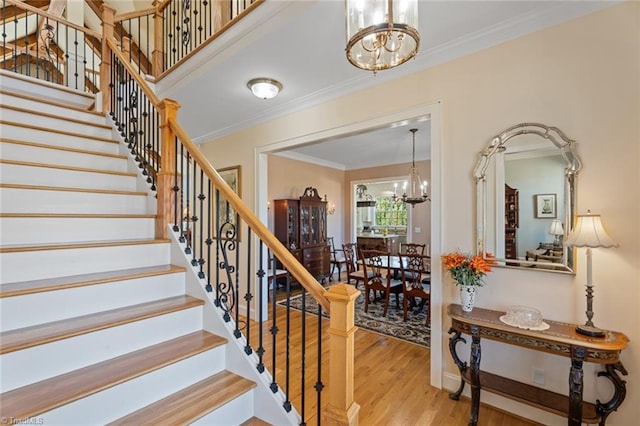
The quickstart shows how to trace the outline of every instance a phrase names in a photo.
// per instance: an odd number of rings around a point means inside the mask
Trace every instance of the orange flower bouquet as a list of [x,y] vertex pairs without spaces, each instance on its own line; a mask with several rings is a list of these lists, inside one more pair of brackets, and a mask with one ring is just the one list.
[[452,278],[458,286],[480,286],[484,285],[483,277],[489,272],[491,272],[491,265],[496,263],[490,259],[494,256],[487,252],[484,259],[482,255],[477,255],[473,256],[469,254],[464,254],[457,252],[442,254],[442,259],[446,270],[450,272]]

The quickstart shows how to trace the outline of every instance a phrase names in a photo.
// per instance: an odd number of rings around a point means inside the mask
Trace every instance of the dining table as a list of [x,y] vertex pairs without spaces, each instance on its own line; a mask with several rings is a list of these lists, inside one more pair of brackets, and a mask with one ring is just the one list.
[[[391,255],[387,256],[380,256],[381,266],[385,268],[388,266],[392,271],[392,279],[401,279],[401,271],[406,264],[408,260],[408,256],[398,255]],[[422,280],[430,279],[429,267],[430,265],[430,256],[422,256],[427,263],[425,265],[425,272],[422,276]],[[358,259],[357,263],[362,267],[363,259]]]

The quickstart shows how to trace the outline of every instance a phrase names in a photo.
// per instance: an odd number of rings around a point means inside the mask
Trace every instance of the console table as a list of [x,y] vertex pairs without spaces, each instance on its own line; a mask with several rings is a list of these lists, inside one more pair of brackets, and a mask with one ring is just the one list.
[[[626,348],[629,338],[620,332],[607,331],[605,338],[595,338],[579,334],[574,330],[576,325],[545,320],[550,327],[544,331],[534,331],[510,326],[501,322],[499,318],[506,313],[474,307],[471,313],[463,312],[460,305],[453,304],[448,306],[447,312],[451,319],[449,347],[453,359],[460,371],[461,381],[459,389],[449,395],[451,399],[458,400],[466,383],[470,383],[472,400],[469,426],[477,426],[481,390],[485,390],[568,418],[568,426],[579,426],[583,423],[605,425],[607,416],[621,405],[626,395],[626,383],[617,372],[628,375],[619,358],[621,351]],[[570,358],[571,362],[568,376],[569,384],[569,396],[563,395],[480,370],[481,346],[481,338],[487,339]],[[600,363],[605,368],[597,375],[608,378],[613,384],[615,391],[611,400],[604,402],[598,400],[594,403],[584,402],[582,398],[583,384],[583,362]],[[472,340],[469,365],[458,357],[456,350],[457,342],[467,342],[460,334],[470,335]]]

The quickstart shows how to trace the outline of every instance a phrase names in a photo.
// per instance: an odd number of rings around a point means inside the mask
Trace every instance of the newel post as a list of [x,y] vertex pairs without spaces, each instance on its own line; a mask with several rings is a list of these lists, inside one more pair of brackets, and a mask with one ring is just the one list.
[[330,287],[325,294],[330,303],[329,343],[330,343],[329,401],[323,410],[323,424],[327,425],[354,426],[358,425],[358,418],[360,406],[354,401],[354,336],[357,328],[354,324],[355,299],[361,294],[353,285],[339,284]]
[[114,36],[115,20],[115,14],[116,10],[103,3],[101,7],[102,21],[102,37],[100,73],[100,90],[102,94],[102,112],[107,112],[111,111],[111,50],[106,40],[113,40]]
[[165,99],[160,102],[159,108],[161,135],[160,166],[160,170],[157,175],[157,212],[155,226],[155,234],[156,238],[161,239],[167,238],[167,224],[171,222],[176,208],[173,186],[175,183],[176,170],[175,169],[176,158],[175,141],[175,134],[169,124],[169,120],[177,117],[177,112],[181,105],[172,99]]
[[153,16],[154,34],[154,41],[152,55],[152,70],[151,74],[157,79],[161,75],[164,70],[164,42],[163,35],[164,19],[163,12],[160,8],[164,1],[159,0],[155,0],[151,5],[155,8],[155,12]]

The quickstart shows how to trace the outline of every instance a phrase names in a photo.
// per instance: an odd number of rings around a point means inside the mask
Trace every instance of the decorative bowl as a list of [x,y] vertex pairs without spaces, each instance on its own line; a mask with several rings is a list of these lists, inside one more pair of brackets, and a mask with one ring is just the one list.
[[540,329],[544,324],[542,315],[540,311],[534,308],[525,306],[516,305],[508,307],[506,314],[499,319],[506,324],[521,328],[530,329]]

